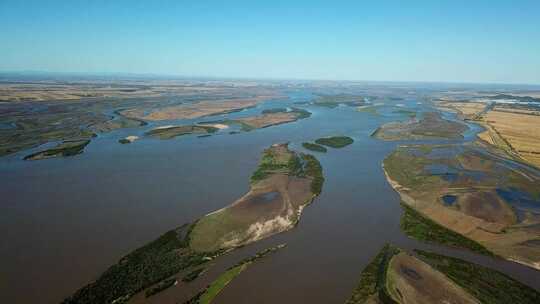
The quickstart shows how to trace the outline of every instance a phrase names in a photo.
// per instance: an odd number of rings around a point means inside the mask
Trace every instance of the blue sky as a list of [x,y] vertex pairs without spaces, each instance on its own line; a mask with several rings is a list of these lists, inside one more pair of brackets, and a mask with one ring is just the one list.
[[19,1],[0,0],[0,71],[31,71],[106,73],[144,73],[192,76],[408,81],[490,82],[540,84],[540,1],[336,1],[135,1],[75,1]]

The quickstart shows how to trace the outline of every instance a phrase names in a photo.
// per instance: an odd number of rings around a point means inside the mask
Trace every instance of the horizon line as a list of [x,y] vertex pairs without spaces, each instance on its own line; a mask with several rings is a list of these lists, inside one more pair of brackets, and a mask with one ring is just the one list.
[[501,85],[524,86],[536,86],[540,87],[540,83],[508,82],[486,81],[452,81],[430,80],[377,80],[355,79],[335,79],[313,78],[276,77],[237,76],[188,75],[183,74],[167,73],[139,72],[97,72],[65,71],[26,70],[0,70],[0,75],[19,74],[31,76],[48,75],[79,76],[93,76],[97,77],[101,76],[134,77],[142,78],[146,77],[151,78],[167,78],[167,77],[187,80],[191,79],[208,80],[241,80],[264,81],[287,81],[326,82],[342,82],[385,83],[395,83],[408,84],[406,83],[443,84],[484,85]]

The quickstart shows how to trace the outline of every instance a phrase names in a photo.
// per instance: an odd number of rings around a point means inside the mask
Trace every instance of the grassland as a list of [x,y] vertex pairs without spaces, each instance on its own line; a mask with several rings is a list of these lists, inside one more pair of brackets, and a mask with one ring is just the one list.
[[355,141],[351,138],[346,136],[335,136],[331,137],[326,137],[315,140],[315,143],[321,145],[334,148],[342,148],[349,145],[353,143]]
[[120,116],[120,117],[114,119],[99,123],[90,127],[92,131],[100,133],[104,133],[119,129],[130,128],[135,128],[147,125],[147,123],[141,120],[125,118]]
[[305,142],[301,145],[306,149],[307,149],[311,151],[325,153],[327,152],[327,148],[326,148],[323,146],[316,144],[308,142]]
[[401,228],[408,236],[421,241],[432,243],[438,243],[446,246],[464,248],[483,255],[494,256],[491,252],[482,245],[440,225],[426,217],[421,215],[419,212],[410,207],[405,204],[401,204],[403,209],[403,213],[400,224]]
[[[540,268],[540,247],[530,244],[530,240],[538,239],[540,235],[537,226],[540,222],[538,218],[540,191],[537,185],[540,179],[533,171],[517,168],[469,143],[470,145],[402,146],[384,160],[383,165],[388,181],[399,194],[403,202],[404,211],[401,227],[409,236],[425,241],[466,248],[482,254],[494,255],[522,263],[535,268]],[[454,203],[446,204],[442,198],[448,194],[455,198]]]
[[437,139],[452,139],[463,138],[462,133],[469,128],[464,124],[444,119],[440,113],[434,112],[423,113],[421,120],[412,120],[405,122],[393,122],[382,125],[371,135],[377,138],[385,140],[406,140]]
[[109,118],[104,115],[90,111],[81,106],[69,106],[65,104],[60,105],[54,104],[45,104],[40,106],[24,103],[25,104],[5,105],[0,105],[0,125],[4,125],[8,127],[0,128],[0,157],[14,153],[50,142],[63,141],[89,140],[97,135],[87,126],[107,121]]
[[136,128],[147,124],[143,121],[124,117],[117,112],[112,110],[113,114],[106,114],[114,108],[132,103],[136,101],[122,100],[95,100],[97,101],[44,102],[19,102],[0,105],[0,156],[6,155],[37,146],[48,142],[89,140],[99,134],[123,128]]
[[40,151],[31,154],[24,157],[25,160],[38,160],[57,157],[65,157],[77,155],[82,153],[84,149],[90,142],[90,140],[81,140],[77,141],[65,141],[59,144],[53,148]]

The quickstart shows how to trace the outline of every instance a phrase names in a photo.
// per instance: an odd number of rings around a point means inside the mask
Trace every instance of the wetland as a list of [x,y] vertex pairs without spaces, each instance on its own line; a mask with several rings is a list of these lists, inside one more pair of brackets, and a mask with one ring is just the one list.
[[[411,290],[451,286],[452,297],[463,302],[487,301],[489,292],[501,299],[535,303],[540,280],[540,274],[535,268],[538,244],[538,170],[476,139],[482,128],[456,113],[441,109],[427,97],[440,98],[447,88],[368,85],[349,86],[248,83],[238,87],[211,83],[185,87],[151,84],[160,89],[146,96],[105,98],[99,96],[70,100],[49,100],[46,93],[33,92],[38,100],[15,99],[0,105],[3,111],[0,132],[3,148],[0,195],[8,199],[1,205],[0,226],[5,232],[5,245],[0,247],[1,267],[10,280],[0,286],[1,302],[86,303],[199,303],[211,300],[216,303],[344,303],[360,285],[357,278],[368,283],[359,292],[372,296],[379,280],[376,275],[361,275],[361,269],[377,269],[380,263],[371,263],[385,243],[395,244],[397,253],[387,256],[389,287],[384,293],[399,303],[401,297],[411,297]],[[76,153],[62,155],[61,144],[73,141],[91,141]],[[392,140],[381,140],[372,134],[379,128],[399,122],[399,131],[389,128]],[[24,162],[26,156],[50,150],[42,155],[68,156]],[[363,106],[376,106],[376,111],[357,111]],[[425,285],[417,285],[419,276],[429,277]],[[429,295],[418,293],[418,298],[429,302]],[[478,287],[491,284],[497,288],[482,290]],[[496,290],[520,290],[499,295]],[[462,226],[443,219],[458,219]]]

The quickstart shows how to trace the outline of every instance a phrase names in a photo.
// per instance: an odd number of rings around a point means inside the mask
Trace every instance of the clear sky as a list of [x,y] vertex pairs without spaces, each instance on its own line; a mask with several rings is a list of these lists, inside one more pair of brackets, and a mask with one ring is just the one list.
[[481,0],[427,1],[293,1],[232,1],[158,1],[116,0],[60,1],[0,0],[0,71],[30,71],[105,73],[145,73],[190,76],[322,79],[406,81],[492,82],[540,84],[540,1]]

